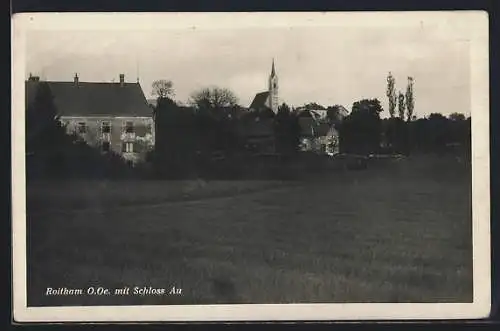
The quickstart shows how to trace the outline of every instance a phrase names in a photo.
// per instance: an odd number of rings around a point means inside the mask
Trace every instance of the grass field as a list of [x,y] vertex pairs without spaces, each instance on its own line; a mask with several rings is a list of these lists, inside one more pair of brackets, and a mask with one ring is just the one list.
[[[421,156],[370,165],[367,170],[331,172],[299,181],[144,181],[130,182],[78,181],[61,183],[37,182],[29,183],[27,190],[28,214],[28,305],[163,304],[343,302],[472,302],[472,228],[471,224],[470,167],[453,157]],[[44,296],[47,287],[85,288],[89,286],[102,286],[110,289],[139,286],[170,289],[173,285],[183,290],[181,296]]]

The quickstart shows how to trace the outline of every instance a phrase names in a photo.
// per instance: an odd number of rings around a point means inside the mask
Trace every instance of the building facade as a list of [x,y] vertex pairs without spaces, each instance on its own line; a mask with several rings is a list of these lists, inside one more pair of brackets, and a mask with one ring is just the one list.
[[[120,74],[119,82],[80,82],[77,73],[72,81],[43,81],[49,86],[58,115],[68,134],[72,134],[104,153],[114,152],[133,164],[144,161],[147,153],[154,148],[155,133],[152,109],[148,104],[139,83],[127,83],[123,74]],[[34,98],[37,86],[40,82],[38,78],[31,76],[26,83],[26,93],[34,94],[29,99]]]

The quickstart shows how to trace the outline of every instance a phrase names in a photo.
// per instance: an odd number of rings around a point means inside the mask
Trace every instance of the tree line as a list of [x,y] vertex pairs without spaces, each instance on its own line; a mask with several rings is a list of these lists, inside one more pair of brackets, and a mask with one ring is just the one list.
[[[238,99],[231,90],[214,86],[201,89],[192,93],[187,106],[174,101],[175,91],[170,80],[158,80],[153,83],[153,91],[158,103],[152,108],[156,134],[154,150],[147,156],[148,168],[133,169],[118,155],[112,152],[103,154],[98,150],[89,146],[75,135],[68,135],[59,120],[50,89],[47,84],[41,82],[34,101],[26,110],[26,130],[27,174],[33,177],[60,176],[81,177],[114,177],[133,176],[139,171],[159,176],[177,176],[214,171],[224,172],[235,171],[236,167],[255,166],[253,159],[238,158],[242,151],[253,152],[241,133],[242,128],[258,121],[271,124],[277,153],[283,156],[282,160],[292,160],[297,157],[300,137],[300,117],[311,117],[309,110],[326,110],[326,117],[320,120],[336,127],[339,135],[341,153],[366,155],[379,153],[392,154],[408,154],[420,152],[445,152],[456,148],[470,152],[470,118],[456,112],[447,117],[435,112],[424,118],[415,118],[414,80],[409,76],[406,93],[396,92],[394,78],[390,72],[387,81],[387,96],[389,100],[389,118],[380,118],[384,110],[378,99],[364,99],[354,102],[348,115],[341,116],[341,107],[337,105],[325,107],[313,102],[307,104],[299,111],[283,103],[276,114],[269,109],[250,111],[238,105]],[[216,158],[230,158],[232,167],[224,168],[222,163],[213,163]]]

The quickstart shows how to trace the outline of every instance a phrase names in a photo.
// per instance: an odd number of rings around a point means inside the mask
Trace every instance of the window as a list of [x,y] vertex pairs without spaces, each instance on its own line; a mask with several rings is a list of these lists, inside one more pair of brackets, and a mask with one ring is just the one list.
[[78,133],[82,134],[86,133],[87,129],[86,127],[86,123],[84,122],[79,122],[78,125]]
[[102,151],[105,152],[109,152],[110,150],[110,142],[106,141],[102,142]]
[[146,128],[147,132],[145,132],[151,134],[152,132],[152,124],[147,124]]
[[102,133],[110,133],[111,129],[110,122],[102,122]]
[[134,143],[132,142],[125,142],[127,143],[123,143],[123,152],[128,153],[133,153],[134,151]]
[[125,125],[125,132],[128,133],[133,133],[134,131],[134,127],[133,122],[129,121],[127,121]]

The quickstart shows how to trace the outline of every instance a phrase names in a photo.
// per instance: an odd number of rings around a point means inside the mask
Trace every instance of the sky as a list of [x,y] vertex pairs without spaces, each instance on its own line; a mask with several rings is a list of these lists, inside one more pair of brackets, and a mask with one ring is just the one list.
[[71,81],[77,72],[81,81],[119,81],[119,74],[123,73],[127,82],[135,82],[138,77],[146,98],[151,98],[151,85],[154,80],[163,79],[173,80],[176,101],[187,102],[191,93],[202,87],[215,86],[230,88],[236,95],[240,105],[248,107],[256,93],[266,90],[273,57],[279,79],[280,101],[295,107],[310,102],[316,102],[325,106],[340,104],[350,110],[353,102],[365,98],[379,98],[387,116],[386,78],[390,70],[396,80],[396,89],[405,93],[408,75],[414,77],[415,115],[422,117],[434,112],[449,113],[458,112],[470,115],[470,45],[467,39],[439,32],[431,26],[374,27],[338,26],[283,26],[267,27],[261,26],[234,29],[228,28],[206,29],[199,27],[172,29],[108,29],[62,29],[30,30],[26,37],[26,76],[31,73],[47,80]]

